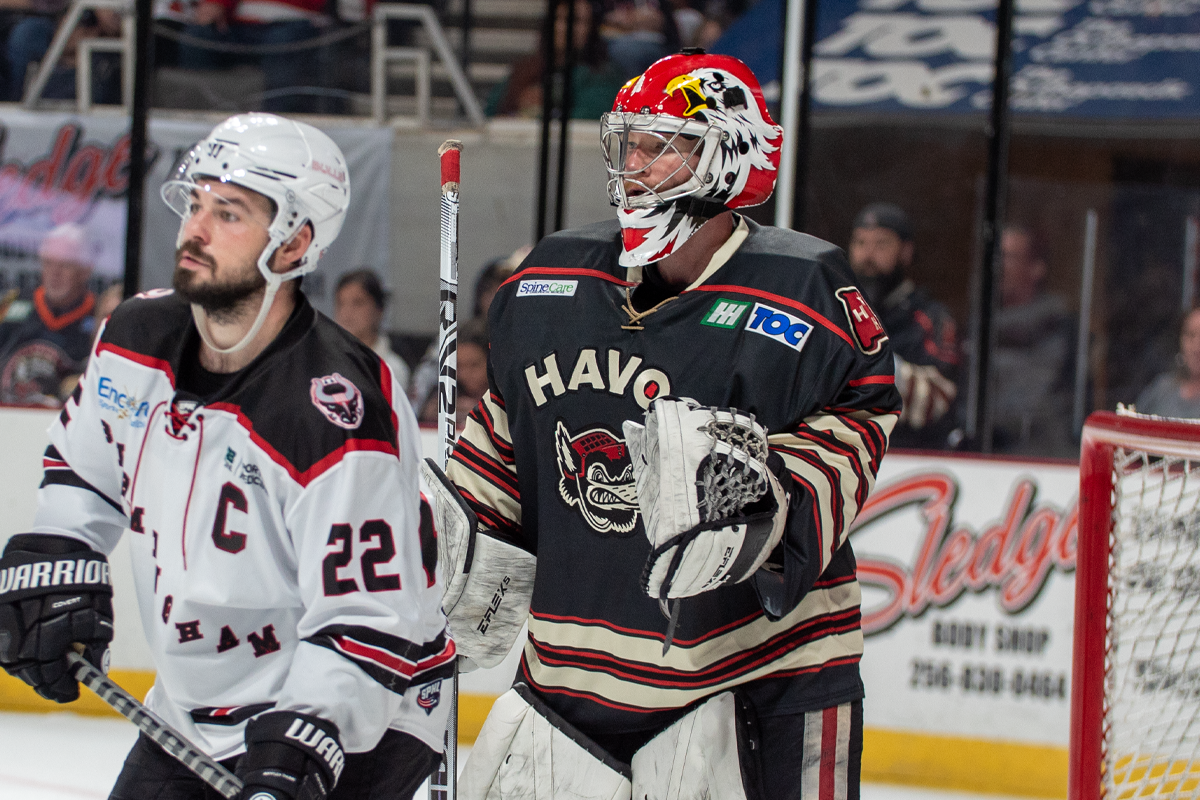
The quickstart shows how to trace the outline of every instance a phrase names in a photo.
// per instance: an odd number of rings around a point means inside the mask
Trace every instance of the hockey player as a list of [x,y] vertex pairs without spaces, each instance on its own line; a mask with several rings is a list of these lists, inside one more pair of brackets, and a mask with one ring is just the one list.
[[765,202],[774,187],[782,130],[770,120],[756,77],[737,59],[693,51],[660,60],[624,87],[603,122],[603,144],[618,220],[553,235],[542,241],[500,290],[491,309],[490,391],[472,414],[444,477],[429,469],[447,584],[445,603],[460,654],[487,665],[501,658],[528,617],[529,632],[515,688],[496,703],[468,761],[460,787],[464,800],[488,797],[857,798],[862,725],[860,591],[847,532],[872,486],[900,407],[887,337],[837,248],[807,235],[757,225],[733,210]]
[[[80,643],[89,661],[103,666],[113,632],[107,555],[128,527],[141,621],[158,671],[146,704],[206,752],[230,765],[246,784],[244,799],[409,798],[436,762],[447,715],[438,690],[455,652],[445,633],[429,513],[422,514],[417,471],[417,430],[404,393],[380,358],[310,305],[298,287],[340,230],[350,194],[345,159],[334,141],[311,126],[263,113],[227,119],[195,147],[161,194],[181,217],[173,291],[151,291],[119,306],[106,325],[79,386],[52,427],[33,531],[13,537],[0,560],[0,664],[51,700],[70,702],[79,687],[66,671],[64,652]],[[199,779],[144,737],[135,744],[111,794],[117,800],[172,799],[209,797]]]

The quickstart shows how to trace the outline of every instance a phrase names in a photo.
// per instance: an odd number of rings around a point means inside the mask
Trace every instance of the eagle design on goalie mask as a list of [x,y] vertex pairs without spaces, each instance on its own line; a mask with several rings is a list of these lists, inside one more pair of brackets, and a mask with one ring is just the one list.
[[555,429],[555,447],[560,474],[559,493],[568,506],[576,506],[591,528],[601,535],[623,537],[633,534],[639,515],[632,465],[625,443],[602,427],[590,428],[573,437],[560,419]]
[[[727,55],[681,54],[662,59],[620,89],[612,113],[604,115],[603,130],[611,202],[620,209],[618,216],[623,229],[622,267],[642,266],[670,255],[712,216],[721,211],[758,205],[769,199],[776,182],[783,131],[771,118],[757,80],[746,64]],[[649,185],[641,196],[628,196],[625,181],[637,184],[640,167],[628,167],[625,158],[630,133],[649,133],[659,136],[667,147],[688,161],[689,143],[697,140],[699,157],[692,155],[690,179],[663,191]]]

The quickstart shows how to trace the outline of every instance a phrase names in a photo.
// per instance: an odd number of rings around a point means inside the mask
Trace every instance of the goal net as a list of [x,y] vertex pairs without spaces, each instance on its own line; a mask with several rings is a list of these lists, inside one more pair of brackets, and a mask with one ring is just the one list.
[[1072,696],[1070,800],[1137,798],[1200,798],[1200,424],[1125,413],[1096,412],[1085,425],[1081,455],[1080,522],[1078,548]]

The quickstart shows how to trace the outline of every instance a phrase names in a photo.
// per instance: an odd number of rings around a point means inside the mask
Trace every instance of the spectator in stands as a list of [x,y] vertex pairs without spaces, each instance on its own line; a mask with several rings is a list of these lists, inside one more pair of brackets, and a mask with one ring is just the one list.
[[221,50],[224,45],[272,48],[313,39],[331,20],[324,12],[327,0],[201,0],[192,11],[192,20],[183,29],[184,34],[211,42],[212,48],[184,43],[179,47],[179,64],[184,68],[205,70],[226,69],[237,63],[249,60],[260,65],[264,75],[265,93],[262,104],[263,110],[281,113],[309,112],[317,110],[317,98],[310,92],[319,82],[320,53],[315,49],[271,51],[252,56]]
[[[574,31],[576,62],[572,75],[572,99],[571,118],[598,120],[603,113],[610,111],[617,92],[630,75],[623,74],[610,63],[606,43],[599,33],[597,7],[587,0],[575,0],[576,21]],[[522,58],[514,64],[507,80],[496,86],[488,100],[486,111],[489,116],[539,117],[542,109],[543,67],[544,53],[550,48],[543,31],[539,52]],[[567,5],[564,1],[557,6],[554,48],[556,63],[565,64],[567,35]]]
[[991,388],[993,422],[993,446],[996,452],[1054,456],[1066,456],[1072,454],[1071,413],[1075,321],[1063,298],[1044,290],[1048,269],[1047,250],[1038,231],[1027,224],[1011,224],[1004,228],[1001,240],[1002,264],[1000,306],[994,313]]
[[[487,315],[497,290],[520,264],[531,250],[531,246],[523,246],[506,258],[495,259],[487,263],[476,280],[474,290],[473,319],[482,321],[486,337]],[[437,339],[430,344],[414,373],[409,395],[415,412],[420,415],[436,385],[438,377]]]
[[609,58],[626,79],[642,74],[650,64],[659,59],[677,51],[681,46],[672,6],[663,7],[658,0],[608,0],[601,27],[601,34],[608,43]]
[[411,370],[401,357],[392,350],[388,337],[381,329],[388,295],[376,273],[369,269],[364,268],[343,274],[337,281],[335,292],[335,321],[369,347],[388,365],[399,385],[407,391]]
[[1137,396],[1136,405],[1137,412],[1177,418],[1200,418],[1200,308],[1194,308],[1182,317],[1179,327],[1179,350],[1176,370],[1161,374]]
[[[457,342],[457,370],[456,425],[460,429],[464,426],[468,415],[480,401],[488,389],[487,364],[489,343],[485,318],[475,317],[459,326]],[[437,424],[439,394],[434,390],[426,398],[418,416],[419,422],[426,424]]]
[[952,438],[958,423],[956,400],[959,357],[956,325],[948,309],[915,284],[907,274],[914,260],[915,248],[913,229],[908,216],[901,208],[891,203],[875,202],[863,208],[854,220],[848,254],[851,266],[868,301],[876,311],[890,338],[896,363],[897,386],[904,400],[901,416],[890,441],[892,447],[939,449],[955,443]]
[[[56,31],[63,19],[69,6],[68,0],[34,0],[32,6],[34,13],[22,17],[10,30],[5,46],[6,65],[8,78],[3,99],[12,102],[23,100],[29,66],[41,61],[46,54]],[[70,37],[61,58],[42,91],[42,97],[54,99],[75,99],[75,60],[79,41],[88,38],[113,37],[121,35],[121,20],[119,12],[107,9],[99,9],[85,13]],[[100,53],[93,58],[93,101],[97,103],[120,103],[120,58],[118,54]]]
[[0,325],[0,403],[57,407],[75,387],[90,350],[95,323],[92,314],[96,300],[88,285],[99,249],[97,243],[83,227],[75,224],[65,224],[49,232],[40,245],[41,281],[31,296],[13,301]]

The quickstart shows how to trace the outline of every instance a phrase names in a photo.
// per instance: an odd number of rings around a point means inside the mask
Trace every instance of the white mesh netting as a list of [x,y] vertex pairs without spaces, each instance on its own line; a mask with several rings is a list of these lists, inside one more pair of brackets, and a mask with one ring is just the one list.
[[1117,447],[1114,454],[1114,503],[1109,576],[1110,610],[1105,669],[1105,798],[1200,798],[1200,460],[1160,455]]

